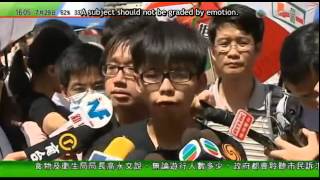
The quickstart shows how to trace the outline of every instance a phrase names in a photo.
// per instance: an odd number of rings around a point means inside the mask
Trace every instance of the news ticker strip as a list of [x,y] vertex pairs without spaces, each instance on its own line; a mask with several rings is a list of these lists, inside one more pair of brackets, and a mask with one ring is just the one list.
[[261,161],[257,162],[253,161],[249,162],[227,161],[195,161],[191,162],[171,161],[117,161],[105,162],[71,161],[29,162],[31,161],[0,161],[0,177],[50,177],[54,176],[69,177],[83,177],[87,176],[104,177],[152,177],[150,176],[157,177],[319,177],[319,161]]
[[158,8],[156,9],[145,10],[140,8],[125,9],[119,8],[114,9],[112,8],[104,8],[103,4],[101,4],[90,2],[85,2],[81,4],[77,3],[65,2],[35,2],[11,3],[0,3],[0,17],[100,17],[125,16],[166,16],[170,18],[177,16],[197,16],[202,17],[206,15],[208,16],[223,15],[238,15],[236,11],[222,10],[214,10],[188,9],[171,9],[167,10]]

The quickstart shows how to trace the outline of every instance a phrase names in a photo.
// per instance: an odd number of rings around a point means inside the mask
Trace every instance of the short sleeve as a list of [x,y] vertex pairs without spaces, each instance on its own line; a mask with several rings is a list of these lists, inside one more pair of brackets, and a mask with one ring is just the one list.
[[28,112],[28,116],[30,119],[31,120],[36,122],[42,130],[42,127],[45,116],[52,112],[56,112],[56,110],[55,106],[51,100],[47,98],[43,97],[40,97],[36,99],[31,103],[30,108]]

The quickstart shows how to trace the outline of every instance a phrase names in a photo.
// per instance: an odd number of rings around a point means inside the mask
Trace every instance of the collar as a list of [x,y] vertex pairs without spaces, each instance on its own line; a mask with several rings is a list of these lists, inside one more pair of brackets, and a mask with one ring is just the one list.
[[[265,85],[259,82],[255,79],[254,80],[254,88],[249,101],[248,106],[249,109],[264,110],[265,110],[265,100],[268,90]],[[221,78],[218,78],[215,83],[211,88],[213,88],[211,92],[218,93],[214,95],[217,96],[219,96],[219,86],[221,82]]]

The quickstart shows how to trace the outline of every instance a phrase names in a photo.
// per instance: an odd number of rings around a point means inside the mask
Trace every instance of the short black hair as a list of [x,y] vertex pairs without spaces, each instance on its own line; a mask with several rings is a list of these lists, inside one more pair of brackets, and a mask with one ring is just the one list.
[[33,33],[34,37],[36,37],[43,29],[50,28],[57,28],[64,32],[70,39],[77,39],[77,34],[74,32],[72,27],[66,23],[60,20],[56,19],[50,19],[48,20],[36,25],[32,33]]
[[76,73],[83,72],[88,69],[93,67],[98,69],[102,77],[102,74],[100,70],[100,59],[102,55],[103,51],[103,50],[95,45],[90,44],[86,43],[77,43],[67,48],[61,55],[58,60],[56,64],[58,69],[60,82],[64,87],[68,87],[71,75],[72,75]]
[[51,27],[50,27],[43,29],[39,34],[34,40],[32,44],[30,45],[29,54],[28,65],[32,71],[33,74],[37,74],[41,72],[43,69],[49,65],[54,65],[57,59],[66,48],[75,42],[76,39],[73,39],[60,29]]
[[28,77],[26,73],[28,66],[32,71],[32,75],[35,76],[39,75],[45,70],[47,66],[55,64],[58,58],[65,49],[77,40],[76,38],[68,36],[64,31],[58,28],[52,27],[48,27],[41,30],[39,34],[36,36],[29,49],[29,57],[27,61],[27,68],[25,65],[22,51],[20,50],[14,55],[12,64],[10,68],[9,85],[14,97],[16,97],[17,101],[18,101],[30,92],[32,91],[32,87]]
[[140,34],[140,38],[136,38],[135,42],[131,48],[131,52],[134,63],[135,71],[139,72],[140,68],[144,66],[149,64],[160,65],[168,65],[172,63],[182,63],[187,64],[194,68],[196,75],[201,75],[205,70],[206,62],[208,54],[208,42],[203,38],[199,32],[192,28],[175,22],[157,22],[145,28],[142,34]]
[[223,7],[222,10],[228,10],[237,12],[238,16],[216,16],[212,18],[209,24],[209,28],[208,31],[209,39],[213,45],[216,37],[217,29],[221,26],[226,23],[230,23],[235,25],[240,29],[249,34],[254,38],[255,44],[262,42],[263,38],[264,30],[264,23],[262,18],[257,16],[257,12],[253,9],[247,6],[238,4],[234,4]]
[[281,51],[280,60],[280,64],[281,76],[283,80],[295,84],[297,84],[304,80],[308,77],[312,70],[319,74],[319,24],[311,23],[312,24],[305,25],[299,28],[289,35],[285,40]]
[[110,18],[105,21],[104,28],[102,34],[101,43],[104,47],[107,43],[117,32],[118,31],[117,28],[122,22],[122,21],[126,18],[122,17],[115,16]]
[[123,19],[119,25],[117,27],[117,32],[113,32],[115,33],[107,43],[105,46],[105,54],[103,55],[102,62],[100,62],[104,64],[106,59],[109,55],[110,57],[121,45],[123,49],[127,47],[131,48],[132,43],[132,39],[141,34],[143,29],[149,25],[154,23],[158,21],[157,20],[156,17],[152,16],[134,16],[132,17]]

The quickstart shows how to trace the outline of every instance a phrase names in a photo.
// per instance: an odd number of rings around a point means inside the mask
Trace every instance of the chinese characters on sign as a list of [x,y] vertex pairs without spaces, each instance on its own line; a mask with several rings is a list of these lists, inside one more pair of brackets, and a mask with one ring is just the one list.
[[[169,162],[155,161],[151,163],[151,169],[156,171],[159,170],[167,170],[171,171],[178,170],[200,170],[198,171],[207,170],[220,170],[230,168],[234,170],[319,170],[319,162],[261,162],[237,162],[226,164],[222,162],[216,161],[182,162]],[[55,162],[35,162],[35,170],[134,170],[142,170],[148,168],[142,165],[142,162],[128,162],[124,161],[120,162],[119,161],[115,162],[81,162],[79,161],[75,162],[70,161],[65,162],[61,161],[61,162],[53,161]]]
[[45,147],[46,152],[42,152],[38,150],[31,154],[30,157],[32,161],[41,161],[45,155],[48,156],[50,156],[54,154],[58,154],[60,153],[59,150],[58,145],[56,145],[51,142],[50,145]]

